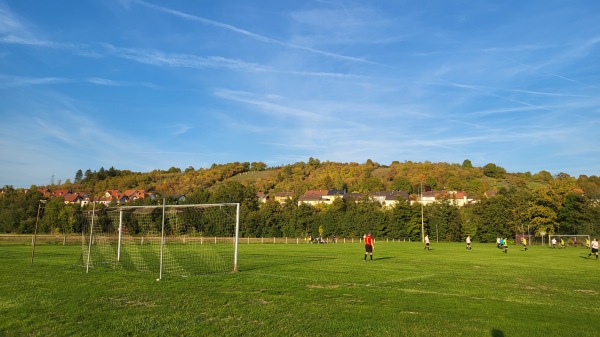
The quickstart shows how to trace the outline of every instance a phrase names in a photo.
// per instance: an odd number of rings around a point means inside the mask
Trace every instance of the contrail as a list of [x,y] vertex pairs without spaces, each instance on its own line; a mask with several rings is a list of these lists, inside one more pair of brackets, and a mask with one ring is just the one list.
[[132,2],[155,10],[183,18],[187,20],[195,21],[232,31],[262,42],[296,49],[308,51],[313,53],[335,58],[340,59],[363,63],[386,66],[385,65],[365,59],[333,53],[308,47],[287,43],[261,35],[227,24],[192,15],[179,11],[152,4],[139,0],[134,0]]

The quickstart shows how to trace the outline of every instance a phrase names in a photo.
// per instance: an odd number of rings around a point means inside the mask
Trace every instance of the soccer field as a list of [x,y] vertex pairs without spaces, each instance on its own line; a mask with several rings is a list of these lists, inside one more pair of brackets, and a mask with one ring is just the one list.
[[315,244],[239,244],[239,272],[188,277],[168,277],[157,283],[155,274],[141,272],[92,270],[87,274],[78,264],[81,246],[41,245],[36,248],[34,265],[30,267],[31,246],[0,243],[0,336],[64,336],[68,335],[105,336],[451,336],[595,336],[600,326],[600,262],[587,257],[589,251],[584,248],[553,249],[534,245],[525,253],[520,245],[509,245],[509,253],[504,253],[492,244],[473,244],[473,251],[467,251],[463,243],[432,243],[432,251],[425,251],[420,243],[376,242],[373,261],[363,261],[364,248],[360,243]]

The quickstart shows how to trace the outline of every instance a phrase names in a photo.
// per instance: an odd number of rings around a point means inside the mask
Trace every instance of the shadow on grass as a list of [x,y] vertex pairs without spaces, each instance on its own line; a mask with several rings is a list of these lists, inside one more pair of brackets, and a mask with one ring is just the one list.
[[496,329],[492,329],[491,332],[491,336],[494,337],[503,337],[505,336],[502,330]]
[[386,256],[384,257],[379,257],[373,259],[375,260],[384,260],[391,259],[394,257]]

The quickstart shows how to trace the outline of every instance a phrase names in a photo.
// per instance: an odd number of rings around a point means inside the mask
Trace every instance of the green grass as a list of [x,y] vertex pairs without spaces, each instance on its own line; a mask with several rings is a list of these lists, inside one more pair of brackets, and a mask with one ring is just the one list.
[[600,319],[600,286],[598,282],[600,262],[585,258],[589,251],[583,248],[553,249],[533,245],[527,253],[513,244],[506,255],[491,244],[473,244],[473,251],[466,251],[462,243],[432,243],[432,251],[424,251],[419,243],[376,243],[374,261],[363,262],[364,247],[357,243],[319,245],[299,244],[240,244],[239,272],[182,278],[168,277],[157,283],[155,274],[134,272],[93,270],[89,273],[77,265],[81,246],[43,245],[37,247],[34,265],[30,267],[31,247],[23,244],[0,244],[0,336],[240,336],[501,336],[596,335]]

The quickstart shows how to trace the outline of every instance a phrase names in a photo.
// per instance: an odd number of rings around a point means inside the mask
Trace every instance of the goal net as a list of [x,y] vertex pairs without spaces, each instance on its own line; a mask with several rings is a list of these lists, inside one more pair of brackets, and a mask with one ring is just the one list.
[[548,245],[551,246],[553,245],[552,240],[554,238],[556,243],[555,244],[556,248],[561,246],[561,240],[563,240],[565,246],[583,247],[587,247],[590,243],[590,235],[548,235]]
[[173,205],[151,206],[127,206],[92,211],[87,214],[82,239],[82,262],[88,272],[92,268],[101,267],[155,273],[160,280],[164,275],[187,276],[233,271],[237,271],[237,256],[239,225],[239,204],[234,203],[218,204]]

